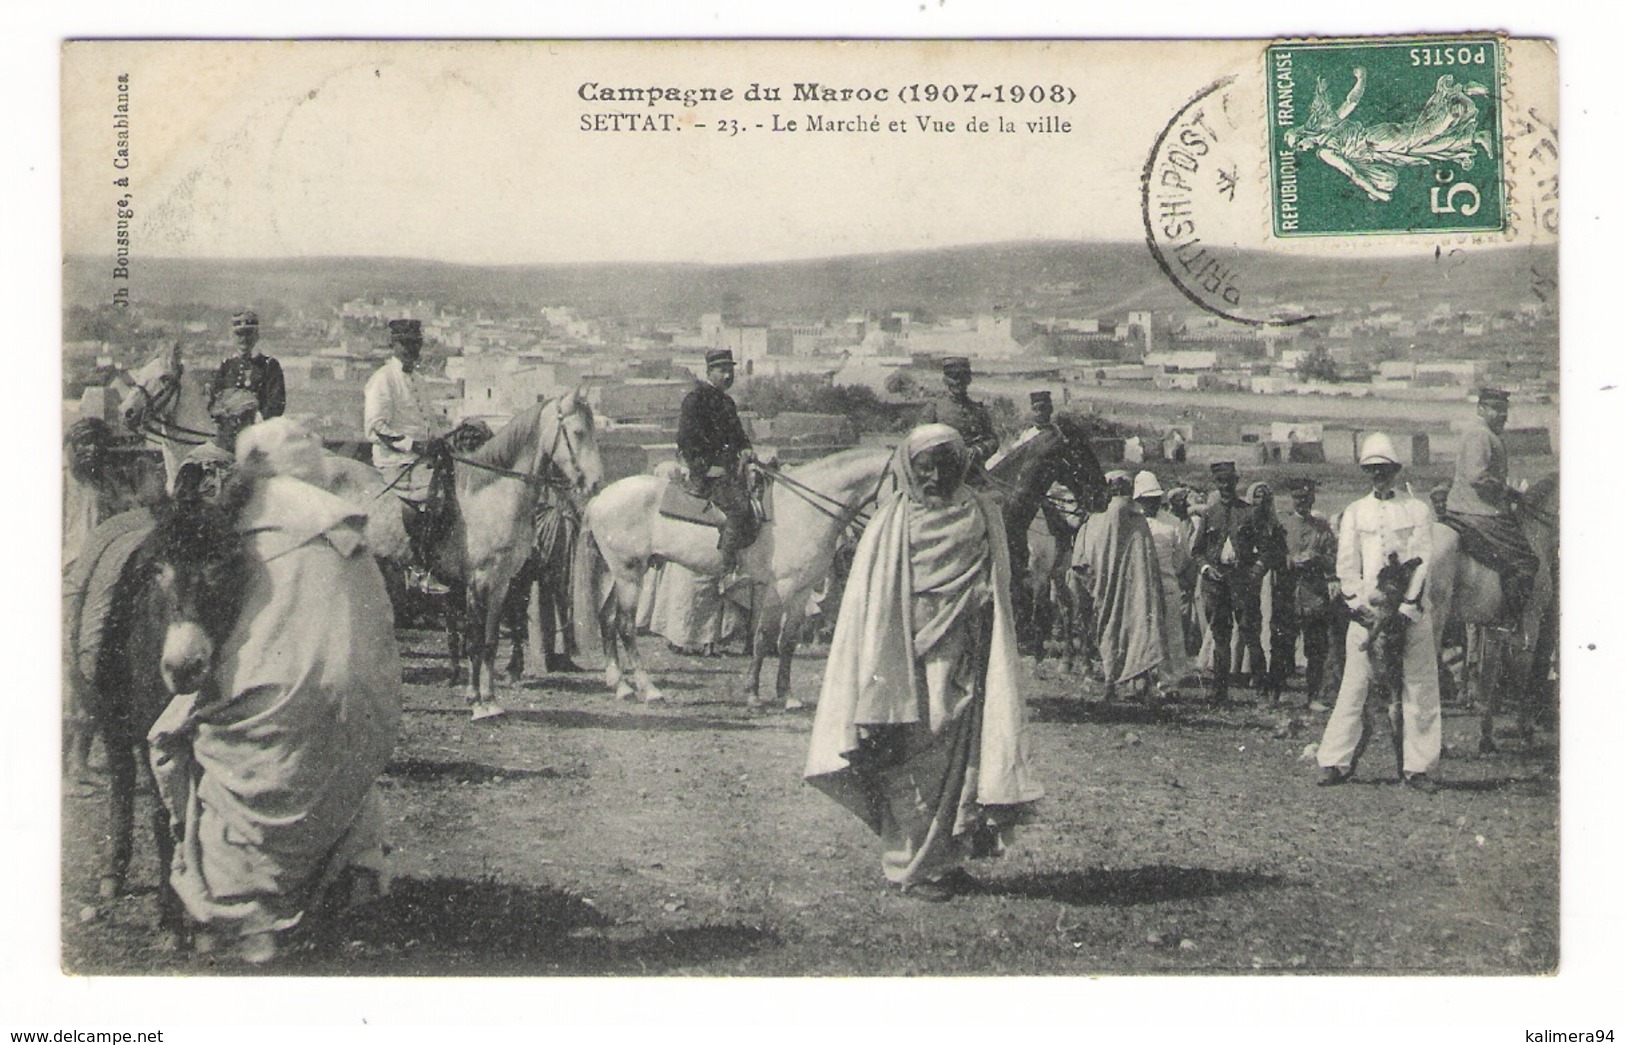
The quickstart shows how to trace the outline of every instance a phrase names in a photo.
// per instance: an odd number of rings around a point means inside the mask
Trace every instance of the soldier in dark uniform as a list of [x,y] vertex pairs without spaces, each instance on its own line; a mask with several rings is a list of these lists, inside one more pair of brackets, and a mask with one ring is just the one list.
[[979,484],[984,482],[986,461],[998,450],[999,440],[994,430],[990,415],[983,403],[969,399],[968,389],[972,376],[969,358],[961,356],[951,356],[942,361],[944,392],[927,404],[918,424],[944,423],[960,432],[970,453],[969,480]]
[[[1236,552],[1235,570],[1232,575],[1232,599],[1242,655],[1252,667],[1252,686],[1278,698],[1275,665],[1267,665],[1261,640],[1263,583],[1266,576],[1273,575],[1278,579],[1287,566],[1287,545],[1285,531],[1275,514],[1273,489],[1266,482],[1255,482],[1249,488],[1247,499],[1249,511],[1232,536],[1232,544]],[[1289,649],[1281,631],[1285,615],[1276,611],[1272,616],[1271,630],[1273,655],[1278,661],[1284,656],[1287,664],[1292,664],[1295,651]],[[1281,678],[1291,675],[1289,668]]]
[[1277,572],[1273,592],[1274,624],[1273,644],[1284,644],[1285,655],[1276,655],[1271,665],[1276,691],[1281,693],[1295,666],[1290,656],[1301,633],[1307,665],[1306,704],[1319,699],[1324,688],[1332,622],[1331,587],[1336,580],[1337,537],[1328,521],[1313,511],[1317,492],[1315,480],[1306,478],[1293,482],[1291,493],[1294,510],[1282,522],[1286,538],[1286,568]]
[[[1218,495],[1205,509],[1193,546],[1192,559],[1199,564],[1199,578],[1204,622],[1213,639],[1214,700],[1220,704],[1228,700],[1231,669],[1231,643],[1233,631],[1239,615],[1235,588],[1243,585],[1237,578],[1232,538],[1250,513],[1250,505],[1236,493],[1239,477],[1234,461],[1220,461],[1210,465]],[[1231,545],[1231,553],[1227,560],[1225,547]]]
[[727,516],[718,539],[725,574],[736,571],[740,552],[756,539],[758,525],[750,502],[744,465],[754,458],[751,443],[738,414],[737,407],[726,391],[733,385],[735,363],[730,350],[709,350],[706,355],[706,379],[687,395],[682,404],[676,440],[678,454],[689,471],[689,491],[714,503]]
[[221,363],[210,384],[209,403],[211,411],[219,396],[228,389],[237,388],[248,390],[255,395],[260,421],[284,415],[286,404],[285,384],[281,368],[277,360],[256,351],[259,334],[258,315],[251,309],[246,309],[234,315],[232,323],[238,346],[238,354],[228,358]]

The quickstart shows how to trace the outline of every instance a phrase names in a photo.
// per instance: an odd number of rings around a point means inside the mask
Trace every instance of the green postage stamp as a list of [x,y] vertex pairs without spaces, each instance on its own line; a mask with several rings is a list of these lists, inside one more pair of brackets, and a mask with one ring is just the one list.
[[1283,43],[1268,48],[1266,76],[1269,110],[1272,209],[1274,233],[1281,237],[1501,230],[1505,221],[1505,197],[1502,176],[1502,48],[1498,38],[1484,36],[1351,42]]

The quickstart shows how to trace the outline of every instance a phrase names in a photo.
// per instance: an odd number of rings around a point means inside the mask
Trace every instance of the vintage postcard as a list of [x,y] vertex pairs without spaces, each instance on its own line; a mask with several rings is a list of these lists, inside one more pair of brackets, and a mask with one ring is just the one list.
[[71,976],[658,977],[1553,975],[1560,967],[1558,713],[1558,51],[1550,40],[1470,32],[1414,37],[1152,41],[68,41],[62,49],[64,707],[61,968]]

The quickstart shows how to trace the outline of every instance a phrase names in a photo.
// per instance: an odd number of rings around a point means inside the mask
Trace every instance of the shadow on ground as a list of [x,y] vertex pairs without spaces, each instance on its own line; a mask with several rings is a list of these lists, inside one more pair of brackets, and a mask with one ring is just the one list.
[[1052,900],[1077,906],[1103,906],[1124,907],[1218,896],[1253,890],[1279,888],[1289,883],[1280,876],[1261,873],[1164,866],[1151,866],[1133,869],[1044,872],[1018,874],[989,883],[986,890],[989,894],[1029,899]]
[[588,900],[552,887],[452,878],[396,878],[388,897],[339,919],[320,940],[289,954],[277,972],[304,975],[655,974],[702,966],[711,961],[737,959],[778,944],[777,937],[766,927],[738,924],[663,929],[616,925]]
[[509,711],[505,717],[506,721],[531,723],[558,728],[601,729],[616,731],[657,731],[680,732],[715,730],[734,731],[759,729],[757,725],[739,720],[642,713],[609,714],[561,709],[522,709]]
[[508,781],[537,778],[554,779],[567,775],[551,767],[532,769],[496,766],[465,760],[437,760],[414,758],[403,758],[390,762],[383,775],[397,780],[425,783],[444,781],[479,784],[489,783],[499,778]]

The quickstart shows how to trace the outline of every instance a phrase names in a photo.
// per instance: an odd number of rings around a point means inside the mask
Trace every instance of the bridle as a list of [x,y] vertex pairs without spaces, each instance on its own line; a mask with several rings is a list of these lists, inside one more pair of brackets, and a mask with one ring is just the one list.
[[177,406],[182,390],[180,375],[166,370],[158,376],[159,391],[155,394],[143,383],[131,381],[132,388],[143,398],[138,407],[140,419],[139,428],[142,433],[163,440],[196,447],[214,437],[215,433],[190,428],[168,419],[165,415]]

